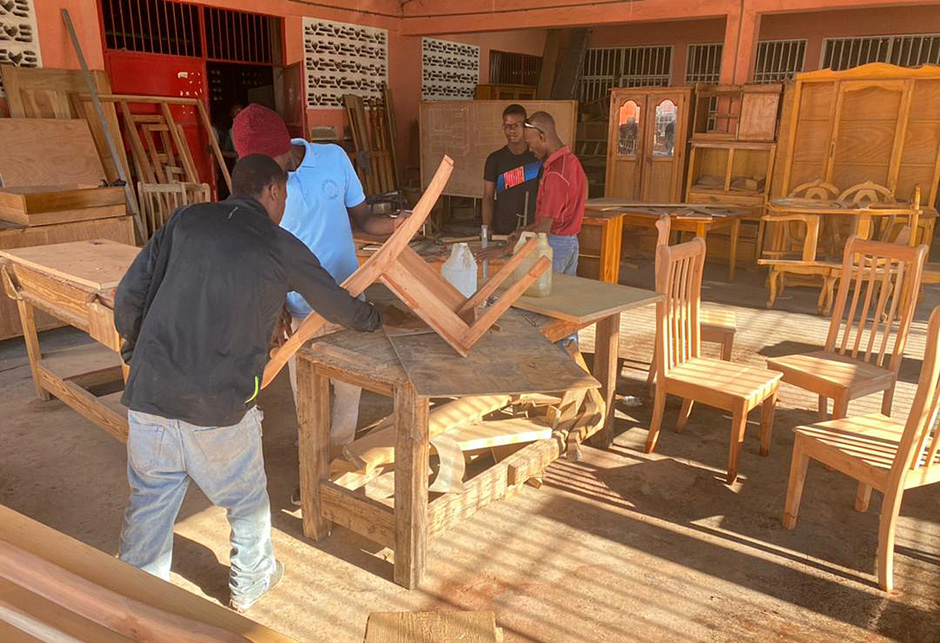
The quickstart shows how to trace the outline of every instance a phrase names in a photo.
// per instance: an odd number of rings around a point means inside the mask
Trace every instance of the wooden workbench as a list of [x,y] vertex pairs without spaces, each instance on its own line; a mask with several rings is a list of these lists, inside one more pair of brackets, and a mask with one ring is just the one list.
[[729,266],[728,279],[732,282],[735,272],[737,248],[742,220],[755,217],[751,208],[733,208],[718,206],[683,203],[667,204],[648,204],[626,201],[616,198],[602,197],[588,200],[586,204],[585,219],[595,216],[611,217],[620,214],[623,227],[630,226],[653,228],[659,217],[664,214],[669,214],[671,219],[671,230],[681,232],[691,232],[696,236],[705,239],[708,233],[730,226]]
[[[0,265],[5,291],[17,304],[37,396],[45,401],[53,395],[121,441],[126,441],[128,428],[126,408],[120,403],[121,391],[98,397],[88,390],[93,387],[121,380],[124,370],[119,354],[120,344],[113,320],[113,292],[140,249],[133,246],[105,240],[95,240],[0,251]],[[96,341],[52,352],[42,352],[35,323],[35,310],[43,311],[60,321],[85,331]]]

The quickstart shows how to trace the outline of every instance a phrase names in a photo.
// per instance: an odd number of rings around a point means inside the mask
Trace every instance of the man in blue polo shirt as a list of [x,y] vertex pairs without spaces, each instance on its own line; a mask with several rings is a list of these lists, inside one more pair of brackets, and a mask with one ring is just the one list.
[[[351,219],[365,232],[372,235],[390,235],[404,217],[393,219],[374,215],[369,211],[361,183],[345,151],[337,145],[310,143],[303,139],[291,139],[285,123],[277,113],[260,105],[252,104],[239,113],[233,124],[232,136],[239,158],[259,152],[275,159],[288,173],[286,209],[280,225],[301,240],[316,256],[323,267],[340,285],[359,267],[352,234]],[[335,449],[353,440],[357,423],[361,388],[333,380],[331,443]],[[287,305],[295,328],[313,310],[298,292],[288,294]],[[290,378],[296,401],[295,359],[289,363]],[[328,325],[320,334],[332,333],[340,327]]]

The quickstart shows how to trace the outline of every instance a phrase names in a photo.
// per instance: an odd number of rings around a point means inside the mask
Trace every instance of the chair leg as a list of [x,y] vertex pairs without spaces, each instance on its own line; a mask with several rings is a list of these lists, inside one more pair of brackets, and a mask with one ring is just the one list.
[[647,394],[653,394],[653,388],[656,377],[657,358],[656,356],[657,354],[654,347],[654,352],[650,362],[649,370],[647,379],[646,384]]
[[721,359],[725,361],[731,361],[732,355],[734,336],[734,334],[726,333],[723,338],[721,344]]
[[866,512],[869,507],[872,491],[872,486],[859,481],[855,503],[855,510],[859,512]]
[[878,578],[881,589],[887,592],[893,591],[893,559],[896,525],[902,498],[903,492],[899,490],[894,493],[885,493],[880,519],[878,554]]
[[886,416],[891,416],[893,402],[893,398],[895,390],[895,384],[892,384],[890,388],[886,389],[883,395],[882,408],[881,413]]
[[733,412],[727,478],[727,484],[731,484],[737,479],[738,462],[743,445],[746,430],[747,418],[747,411],[744,405],[737,407]]
[[767,456],[770,449],[776,402],[778,393],[776,387],[772,394],[766,398],[762,404],[762,409],[760,431],[760,438],[761,442],[760,451],[760,456]]
[[832,419],[842,419],[847,417],[847,413],[849,401],[848,394],[844,393],[839,397],[834,399]]
[[646,445],[644,450],[646,454],[652,453],[655,448],[662,422],[664,412],[665,400],[665,387],[662,382],[658,382],[656,386],[653,414]]
[[819,421],[826,421],[828,418],[828,398],[822,395],[818,395],[818,409]]
[[768,276],[768,280],[769,296],[766,305],[767,309],[773,308],[777,295],[777,284],[781,274],[773,267],[771,267]]
[[689,418],[693,404],[693,400],[689,398],[684,398],[682,404],[682,405],[675,428],[675,432],[681,433],[685,427]]
[[791,464],[783,522],[784,528],[793,529],[796,525],[804,485],[809,461],[809,456],[805,454],[801,437],[797,435],[795,439]]

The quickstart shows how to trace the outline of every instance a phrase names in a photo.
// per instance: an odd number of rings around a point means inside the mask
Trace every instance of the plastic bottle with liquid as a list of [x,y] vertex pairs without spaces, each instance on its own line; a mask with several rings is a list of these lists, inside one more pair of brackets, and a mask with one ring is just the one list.
[[[553,256],[553,250],[549,244],[546,233],[536,233],[527,231],[522,233],[514,249],[514,254],[522,249],[529,240],[537,236],[537,249],[519,265],[514,272],[512,278],[513,283],[522,278],[542,256],[547,257],[551,263]],[[552,270],[550,265],[533,284],[525,291],[525,296],[540,297],[548,296],[551,292],[552,286]]]
[[442,276],[466,297],[470,297],[477,291],[477,264],[467,243],[457,243],[452,246],[450,257],[446,260],[441,269]]

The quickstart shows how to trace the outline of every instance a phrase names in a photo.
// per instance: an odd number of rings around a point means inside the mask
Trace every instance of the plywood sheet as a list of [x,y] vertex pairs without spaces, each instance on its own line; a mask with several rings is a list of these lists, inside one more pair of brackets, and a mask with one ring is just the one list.
[[31,247],[12,250],[0,251],[0,257],[17,264],[21,264],[50,275],[99,290],[106,290],[116,288],[127,269],[140,250],[134,246],[101,239],[88,241],[81,241],[50,246]]
[[0,140],[3,146],[3,152],[0,156],[0,175],[3,185],[9,187],[76,184],[85,185],[98,185],[106,177],[87,122],[83,120],[27,119],[0,119]]
[[595,280],[561,274],[552,274],[552,292],[547,297],[521,297],[512,305],[516,308],[542,314],[552,318],[571,322],[577,324],[586,324],[629,309],[654,303],[663,297],[654,291],[602,282]]
[[434,397],[476,395],[511,394],[563,391],[574,388],[598,388],[599,382],[589,375],[562,349],[548,341],[519,311],[509,310],[498,322],[499,329],[491,329],[473,346],[467,357],[461,357],[437,334],[429,334],[388,337],[406,373],[419,395]]
[[577,122],[577,101],[524,101],[494,100],[490,101],[427,101],[420,104],[420,126],[422,186],[426,187],[432,173],[445,153],[455,160],[454,170],[443,193],[452,196],[481,197],[483,189],[483,173],[486,156],[507,144],[501,128],[503,108],[516,101],[525,107],[529,114],[539,111],[547,111],[554,117],[560,138],[573,149]]
[[373,612],[368,619],[364,643],[435,643],[449,641],[467,643],[495,643],[502,640],[502,636],[498,634],[494,613],[490,611],[469,612],[447,611],[436,612]]

